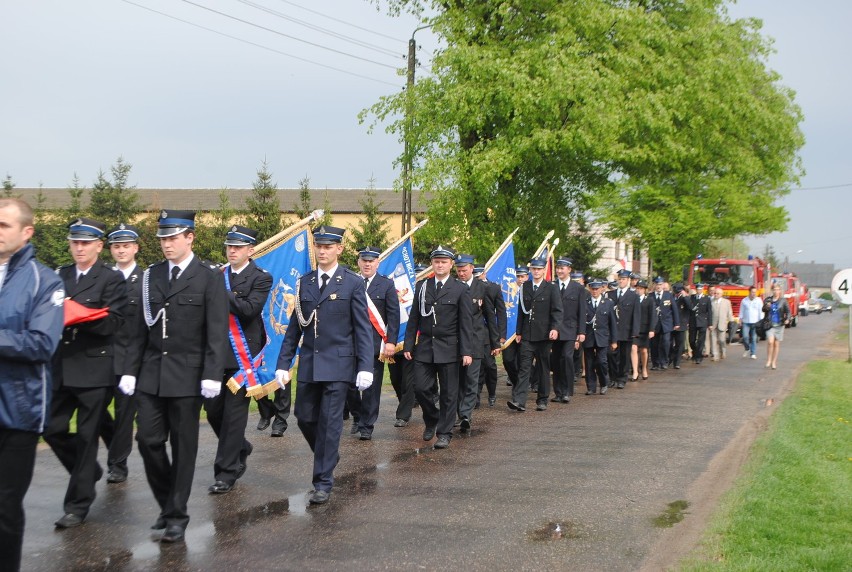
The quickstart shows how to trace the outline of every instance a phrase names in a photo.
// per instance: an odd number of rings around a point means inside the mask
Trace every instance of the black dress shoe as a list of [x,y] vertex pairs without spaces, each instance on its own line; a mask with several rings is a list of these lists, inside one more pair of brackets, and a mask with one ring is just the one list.
[[258,422],[256,428],[257,430],[262,431],[266,430],[270,425],[271,421],[272,420],[268,419],[261,418]]
[[440,436],[436,442],[434,446],[435,449],[444,449],[449,447],[450,443],[450,438],[446,436]]
[[625,388],[625,384],[623,383],[617,383],[616,386],[617,389],[623,389]]
[[371,440],[371,433],[370,433],[366,431],[361,431],[359,437],[359,439],[363,441],[367,441]]
[[235,477],[237,479],[241,478],[244,474],[247,468],[247,457],[251,454],[253,450],[253,446],[249,442],[247,449],[240,452],[240,462],[238,468],[236,472]]
[[407,421],[403,419],[397,419],[394,423],[394,427],[405,427],[408,425],[408,421]]
[[232,484],[222,481],[217,480],[208,488],[208,492],[212,494],[224,494],[230,492],[234,488],[234,484]]
[[423,436],[423,440],[426,441],[430,441],[434,438],[436,429],[435,427],[428,427],[424,429]]
[[650,368],[650,371],[657,371],[661,369],[661,368],[657,366],[654,366]]
[[282,429],[276,428],[271,431],[271,437],[282,437],[286,428]]
[[110,471],[107,477],[106,482],[111,484],[125,482],[127,478],[126,474],[121,474],[116,472]]
[[311,495],[308,503],[317,505],[324,504],[328,502],[330,498],[330,492],[326,491],[319,490],[315,490]]
[[471,426],[471,421],[467,418],[462,418],[460,424],[460,431],[464,433],[466,433],[470,430]]
[[171,525],[166,527],[166,529],[160,540],[161,542],[166,543],[173,543],[185,540],[184,539],[185,532],[183,528],[177,525]]
[[667,367],[669,367],[665,365],[661,365],[659,369],[662,371],[667,370]]
[[488,406],[490,407],[494,407],[496,402],[496,397],[489,397],[488,400]]
[[508,403],[507,401],[507,406],[512,410],[522,412],[526,411],[525,406],[523,406],[513,401],[509,401]]
[[350,429],[350,434],[354,434],[358,433],[359,429],[358,428],[358,423],[355,421],[354,420]]
[[585,393],[585,395],[595,395],[596,393],[596,391],[592,390],[587,390]]
[[556,403],[561,403],[562,401],[562,397],[556,396],[558,397],[551,398],[550,401]]
[[85,517],[71,513],[68,513],[55,522],[55,526],[58,528],[64,529],[76,527],[81,525],[84,523]]
[[601,395],[605,395],[606,394],[608,390],[608,386],[602,386],[600,389],[600,393]]
[[546,403],[538,403],[536,407],[536,410],[539,411],[543,411],[547,410],[547,406],[548,407]]
[[682,368],[678,365],[673,366],[674,368],[674,369],[678,370]]
[[271,436],[274,437],[281,437],[287,429],[287,425],[286,421],[281,421],[277,419],[272,423],[272,427]]
[[566,404],[570,403],[571,399],[571,397],[569,396],[565,396],[561,398],[561,403]]
[[166,528],[167,526],[166,520],[161,516],[160,516],[150,528],[153,530],[162,530]]

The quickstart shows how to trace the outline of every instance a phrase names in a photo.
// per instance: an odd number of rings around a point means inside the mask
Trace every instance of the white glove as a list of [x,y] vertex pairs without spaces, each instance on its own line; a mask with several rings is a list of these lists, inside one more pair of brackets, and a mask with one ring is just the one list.
[[133,395],[135,391],[136,381],[136,377],[128,375],[122,375],[119,381],[118,387],[122,393],[129,396]]
[[203,379],[205,380],[201,380],[201,395],[204,397],[209,399],[217,397],[221,391],[222,382],[208,379]]
[[275,371],[275,379],[281,389],[285,389],[287,384],[291,381],[291,375],[289,370],[279,369]]
[[358,371],[356,378],[356,387],[359,391],[363,391],[371,387],[373,380],[373,373],[365,371]]

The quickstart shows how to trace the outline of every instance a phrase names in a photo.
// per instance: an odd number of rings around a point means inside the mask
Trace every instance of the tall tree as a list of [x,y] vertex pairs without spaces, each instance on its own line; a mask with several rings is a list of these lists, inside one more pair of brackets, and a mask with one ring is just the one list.
[[89,210],[94,218],[104,221],[109,227],[122,222],[132,222],[143,209],[138,202],[138,195],[135,190],[137,186],[128,184],[129,176],[133,166],[125,161],[120,155],[110,169],[112,180],[108,179],[102,170],[98,172],[96,179],[91,190]]
[[376,201],[375,180],[371,178],[366,191],[359,202],[363,210],[356,225],[348,225],[349,236],[348,243],[352,247],[345,252],[344,262],[349,265],[353,265],[357,258],[356,249],[366,246],[374,246],[383,250],[387,245],[390,228],[387,217],[383,215],[381,209],[382,203]]
[[256,173],[257,177],[253,183],[251,196],[247,199],[246,204],[248,211],[248,225],[258,231],[259,242],[265,240],[282,230],[281,224],[280,203],[278,194],[277,183],[273,181],[273,177],[265,158]]
[[[318,208],[313,201],[313,197],[310,185],[310,179],[307,175],[299,181],[299,201],[293,205],[293,210],[298,220],[305,218]],[[314,226],[324,225],[328,225],[332,224],[333,218],[331,211],[330,199],[326,191],[321,209],[325,212],[322,217],[313,223]]]
[[2,184],[3,188],[3,196],[8,198],[10,197],[14,197],[13,190],[16,185],[13,180],[10,174],[7,174]]
[[802,117],[791,92],[778,84],[778,76],[765,67],[769,46],[754,20],[730,20],[723,0],[650,1],[646,0],[455,0],[392,0],[385,2],[392,10],[434,14],[428,22],[446,45],[433,55],[431,73],[405,92],[383,98],[369,110],[378,121],[391,121],[388,129],[404,138],[412,155],[414,186],[432,190],[428,233],[468,250],[492,249],[514,226],[521,225],[515,252],[530,252],[545,231],[553,228],[564,243],[581,216],[591,216],[614,235],[641,240],[662,267],[678,267],[695,249],[697,237],[724,238],[752,229],[762,232],[784,228],[785,212],[774,204],[785,185],[796,181],[801,169],[796,154],[803,141],[798,125]]

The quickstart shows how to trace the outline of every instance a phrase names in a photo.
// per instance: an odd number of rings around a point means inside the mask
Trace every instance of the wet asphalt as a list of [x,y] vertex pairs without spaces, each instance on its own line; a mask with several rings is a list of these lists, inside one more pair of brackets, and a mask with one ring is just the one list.
[[496,407],[476,410],[471,435],[456,435],[447,450],[433,450],[421,438],[423,424],[417,408],[408,428],[393,428],[396,399],[386,378],[379,421],[371,441],[359,441],[345,426],[334,491],[328,505],[308,507],[308,491],[311,487],[311,453],[291,416],[289,429],[281,439],[256,430],[254,414],[245,433],[254,446],[247,473],[227,495],[208,495],[217,440],[209,426],[203,423],[185,544],[161,545],[151,527],[159,512],[144,476],[141,459],[135,449],[130,459],[130,477],[124,484],[97,483],[97,497],[83,527],[57,531],[52,524],[61,514],[67,474],[48,447],[40,445],[34,478],[25,502],[27,516],[22,570],[170,570],[493,570],[637,570],[663,531],[652,523],[672,502],[686,498],[686,490],[747,421],[762,411],[804,362],[828,356],[826,343],[840,327],[846,311],[802,318],[798,327],[786,330],[778,370],[765,369],[765,342],[759,343],[758,360],[743,359],[741,345],[730,345],[727,360],[695,365],[685,359],[680,371],[651,372],[650,378],[604,396],[585,396],[585,383],[577,382],[574,400],[568,405],[550,403],[547,411],[510,412],[505,405],[510,393],[501,368]]

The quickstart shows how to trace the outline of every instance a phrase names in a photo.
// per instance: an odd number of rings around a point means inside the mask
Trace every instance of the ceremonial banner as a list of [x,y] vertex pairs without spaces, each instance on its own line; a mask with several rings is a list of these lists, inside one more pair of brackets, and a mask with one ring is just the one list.
[[517,328],[519,287],[516,281],[516,267],[513,243],[509,242],[505,249],[499,255],[487,271],[489,279],[500,284],[506,310],[507,322],[507,339],[504,347],[508,345],[514,337]]
[[383,253],[383,257],[380,261],[377,272],[389,278],[394,282],[400,307],[400,325],[398,339],[387,341],[397,343],[398,349],[404,340],[409,315],[414,299],[415,279],[413,245],[410,237],[391,250]]
[[267,335],[270,339],[258,376],[260,381],[270,392],[278,387],[273,378],[281,346],[295,306],[295,289],[298,279],[311,270],[310,237],[308,228],[305,226],[290,238],[282,242],[273,249],[265,252],[254,261],[273,276],[273,285],[262,314]]

